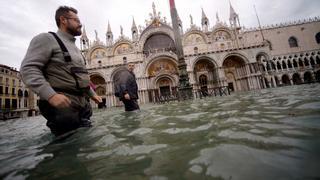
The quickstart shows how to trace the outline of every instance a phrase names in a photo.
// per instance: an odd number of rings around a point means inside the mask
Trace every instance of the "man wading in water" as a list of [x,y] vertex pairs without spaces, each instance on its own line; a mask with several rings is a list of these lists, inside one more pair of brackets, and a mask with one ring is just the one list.
[[135,75],[133,72],[135,65],[132,63],[128,63],[127,68],[124,68],[120,73],[115,80],[115,96],[119,97],[119,100],[123,102],[125,107],[125,111],[131,111],[140,110],[139,106],[137,102],[138,96],[138,87],[136,81]]
[[77,10],[71,7],[61,6],[56,11],[55,18],[58,29],[57,33],[52,32],[39,34],[33,38],[21,65],[20,71],[23,82],[37,94],[40,96],[39,108],[42,114],[47,120],[47,125],[51,130],[54,135],[58,136],[81,127],[92,127],[90,119],[92,113],[92,109],[90,105],[89,97],[97,103],[103,102],[90,87],[89,75],[85,67],[85,60],[80,51],[75,44],[75,36],[79,36],[82,34],[81,29],[82,25],[77,14]]

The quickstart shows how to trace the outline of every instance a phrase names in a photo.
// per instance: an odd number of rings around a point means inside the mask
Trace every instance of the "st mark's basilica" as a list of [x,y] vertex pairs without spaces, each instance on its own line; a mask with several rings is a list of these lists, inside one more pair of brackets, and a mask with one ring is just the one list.
[[[193,23],[193,18],[190,14],[190,23],[183,23],[179,18],[179,24],[185,60],[187,65],[187,70],[194,95],[200,92],[205,92],[218,87],[227,86],[232,91],[247,91],[273,87],[286,86],[320,81],[320,21],[319,17],[267,26],[248,29],[241,27],[239,16],[230,3],[230,11],[229,24],[220,21],[217,13],[215,24],[211,24],[203,9],[202,13],[201,28]],[[172,27],[165,17],[161,17],[153,3],[149,21],[146,19],[146,27],[137,26],[133,18],[130,38],[124,35],[122,26],[120,38],[114,39],[110,24],[108,24],[104,40],[100,40],[97,35],[94,39],[89,39],[84,28],[81,40],[81,49],[87,60],[87,67],[89,71],[91,80],[95,84],[97,93],[101,96],[108,107],[122,105],[114,95],[113,81],[126,63],[131,62],[135,63],[135,73],[139,89],[140,104],[156,102],[159,97],[174,95],[179,84],[178,63]],[[190,26],[183,32],[183,26]]]

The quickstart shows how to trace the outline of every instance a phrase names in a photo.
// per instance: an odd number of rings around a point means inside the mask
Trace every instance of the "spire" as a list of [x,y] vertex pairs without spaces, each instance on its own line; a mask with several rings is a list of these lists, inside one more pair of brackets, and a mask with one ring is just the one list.
[[229,20],[232,27],[238,27],[236,26],[240,27],[239,17],[237,13],[235,11],[231,4],[231,1],[229,0],[230,6],[230,15]]
[[231,2],[229,0],[230,6],[230,16],[229,20],[232,20],[238,16],[233,7],[232,6]]
[[208,23],[208,19],[202,7],[202,24],[207,23]]
[[202,28],[206,33],[208,31],[209,23],[209,21],[203,9],[204,8],[200,8],[202,9],[202,18],[201,22],[202,26]]
[[106,42],[107,46],[111,46],[113,42],[113,34],[111,30],[111,27],[109,22],[108,20],[108,24],[106,36]]
[[180,18],[178,12],[177,14],[177,18],[180,31],[181,34],[183,34],[183,27],[182,22]]
[[220,21],[219,16],[217,11],[216,14],[216,20],[218,24]]
[[154,17],[158,16],[157,15],[155,4],[154,2],[152,3],[153,13]]
[[80,40],[80,49],[83,50],[87,50],[89,47],[89,40],[86,34],[86,30],[84,25],[83,24],[83,29],[82,34]]
[[109,21],[108,22],[107,33],[112,33],[111,28]]
[[190,23],[192,27],[193,24],[193,18],[191,14],[189,15],[190,19]]
[[135,22],[134,18],[133,16],[132,28],[131,26],[132,39],[133,41],[137,41],[138,39],[138,29]]
[[182,22],[178,14],[177,15],[178,23],[181,23]]
[[133,16],[133,20],[131,29],[132,31],[137,30],[137,27]]
[[98,37],[98,34],[97,30],[94,30],[95,34],[95,38],[96,42],[99,42],[100,41]]
[[123,32],[123,28],[121,24],[120,27],[120,35],[123,36],[124,36]]
[[83,25],[83,29],[81,38],[86,39],[88,39],[86,33],[85,25]]
[[204,8],[200,8],[202,9],[202,19],[208,19],[203,9]]

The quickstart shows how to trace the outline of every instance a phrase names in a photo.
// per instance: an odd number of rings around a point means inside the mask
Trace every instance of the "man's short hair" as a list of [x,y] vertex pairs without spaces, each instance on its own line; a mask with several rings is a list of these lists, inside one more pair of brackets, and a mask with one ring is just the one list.
[[77,14],[77,10],[75,8],[67,6],[60,6],[56,11],[55,18],[57,26],[60,27],[60,17],[62,16],[67,17],[69,12],[70,11],[76,14]]

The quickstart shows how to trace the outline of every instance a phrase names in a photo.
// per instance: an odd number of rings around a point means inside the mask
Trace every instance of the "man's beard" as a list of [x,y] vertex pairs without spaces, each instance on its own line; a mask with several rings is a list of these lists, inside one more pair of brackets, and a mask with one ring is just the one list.
[[69,26],[67,28],[68,33],[74,36],[80,36],[82,34],[81,27],[81,26],[76,27],[78,28],[73,28]]

